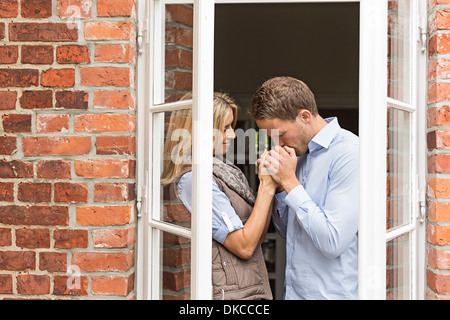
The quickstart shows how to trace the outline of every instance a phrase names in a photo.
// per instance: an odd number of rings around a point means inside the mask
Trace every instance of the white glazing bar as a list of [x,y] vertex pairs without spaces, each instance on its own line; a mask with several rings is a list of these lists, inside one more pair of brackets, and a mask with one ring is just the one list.
[[410,232],[414,230],[415,229],[415,225],[413,224],[406,224],[408,225],[401,226],[397,228],[393,229],[386,233],[385,240],[386,242],[391,241],[391,240],[401,236]]
[[155,113],[160,112],[170,112],[182,109],[188,109],[192,108],[192,100],[182,100],[184,101],[179,101],[171,103],[161,104],[163,105],[154,106],[150,107],[151,112]]
[[184,227],[178,226],[172,224],[159,221],[155,220],[149,220],[149,225],[154,228],[156,228],[162,231],[171,233],[185,238],[190,239],[191,237],[191,233],[190,229]]
[[360,108],[359,113],[360,159],[360,185],[359,242],[359,252],[358,256],[359,274],[359,299],[378,299],[382,300],[386,298],[386,163],[387,99],[386,95],[387,77],[387,1],[360,0],[360,7]]
[[388,97],[387,100],[388,106],[408,112],[415,112],[416,110],[415,106],[412,104],[405,103],[398,100],[394,99]]
[[196,0],[194,4],[194,42],[193,55],[194,59],[193,78],[193,159],[192,182],[193,186],[192,217],[191,259],[192,263],[191,278],[191,299],[203,299],[207,300],[212,298],[211,272],[212,220],[212,175],[213,109],[213,73],[214,67],[213,63],[214,47],[214,1]]

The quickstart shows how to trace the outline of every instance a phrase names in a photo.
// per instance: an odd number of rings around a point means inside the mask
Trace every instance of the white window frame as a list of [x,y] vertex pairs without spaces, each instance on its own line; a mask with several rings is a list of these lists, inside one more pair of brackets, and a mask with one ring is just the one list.
[[[202,25],[206,28],[197,28],[194,38],[194,70],[198,66],[198,72],[194,72],[194,104],[193,109],[194,119],[202,128],[203,137],[212,136],[212,111],[205,107],[212,102],[213,82],[213,55],[214,5],[229,3],[331,3],[360,2],[360,75],[359,98],[360,181],[359,250],[359,299],[386,299],[386,135],[387,121],[386,116],[388,101],[386,94],[387,80],[387,2],[378,0],[305,0],[286,0],[282,1],[264,0],[226,0],[204,1],[196,0],[194,5],[196,9],[194,25]],[[148,130],[152,111],[158,110],[152,105],[154,81],[150,76],[155,60],[155,53],[151,45],[155,41],[154,36],[155,28],[150,14],[156,0],[138,0],[138,18],[139,22],[138,43],[142,43],[142,53],[138,56],[137,81],[137,95],[138,113],[143,115],[137,118],[137,168],[138,172],[137,205],[138,209],[137,268],[137,299],[159,298],[151,294],[152,281],[147,269],[152,265],[152,256],[149,249],[153,243],[152,236],[147,227],[153,220],[149,216],[152,194],[150,180],[151,156],[148,148],[152,140]],[[211,299],[211,274],[210,269],[211,227],[211,191],[210,184],[212,167],[210,153],[210,139],[201,140],[202,149],[197,147],[200,138],[194,128],[193,154],[194,160],[203,159],[193,170],[193,218],[190,234],[182,232],[183,236],[190,236],[192,243],[192,280],[191,287],[193,299]],[[153,224],[153,226],[172,232],[180,231],[164,225]],[[420,88],[419,99],[424,99],[425,93]],[[184,1],[168,0],[165,3],[180,3]],[[423,167],[425,162],[421,158],[418,165]],[[425,179],[421,176],[419,180],[422,186]],[[425,144],[419,138],[419,147]],[[422,119],[420,124],[423,130],[424,123]],[[199,210],[200,200],[203,211]],[[419,76],[426,78],[423,73]]]
[[428,33],[427,0],[418,0],[418,11],[417,20],[419,18],[417,40],[419,53],[418,53],[415,67],[417,71],[416,75],[417,105],[417,152],[416,159],[417,191],[416,196],[417,214],[416,218],[418,222],[416,233],[416,254],[415,268],[417,272],[413,279],[416,286],[414,292],[416,300],[425,300],[426,284],[426,193],[427,183],[426,179],[427,171],[427,143],[426,139],[427,133],[427,90],[428,86],[427,81]]

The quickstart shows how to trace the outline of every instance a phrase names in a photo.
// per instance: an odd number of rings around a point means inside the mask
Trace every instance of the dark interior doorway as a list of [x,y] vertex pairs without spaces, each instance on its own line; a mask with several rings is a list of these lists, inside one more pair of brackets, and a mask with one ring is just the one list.
[[[338,117],[340,126],[358,135],[359,35],[359,3],[335,3],[287,4],[216,4],[215,29],[215,52],[214,89],[227,92],[236,100],[240,108],[237,127],[246,130],[250,128],[258,129],[248,113],[252,96],[256,89],[266,80],[275,76],[285,75],[295,77],[305,82],[315,94],[320,115],[325,118],[334,116]],[[284,250],[284,242],[271,227],[263,247],[275,300],[283,298],[283,288],[285,259]],[[254,165],[249,163],[239,165],[247,177],[253,190],[257,191],[258,181]]]

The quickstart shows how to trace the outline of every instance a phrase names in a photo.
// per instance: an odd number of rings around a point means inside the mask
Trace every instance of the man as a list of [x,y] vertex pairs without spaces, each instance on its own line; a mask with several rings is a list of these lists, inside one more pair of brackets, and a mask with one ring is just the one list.
[[268,134],[280,143],[257,161],[265,167],[279,185],[274,203],[273,222],[278,231],[286,240],[285,299],[357,299],[358,269],[358,218],[359,196],[359,137],[339,127],[337,118],[323,119],[318,113],[314,95],[304,83],[291,77],[277,77],[267,81],[258,89],[253,98],[251,114],[260,129],[266,129]]

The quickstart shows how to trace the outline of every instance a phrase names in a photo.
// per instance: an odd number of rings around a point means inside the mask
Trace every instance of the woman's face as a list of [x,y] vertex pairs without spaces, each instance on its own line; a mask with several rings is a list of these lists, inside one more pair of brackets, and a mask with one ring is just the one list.
[[231,144],[232,140],[236,138],[233,127],[232,126],[234,118],[233,116],[233,112],[230,110],[227,114],[224,131],[221,133],[222,135],[221,145],[219,145],[219,140],[215,148],[215,154],[221,154],[225,155],[229,148]]

